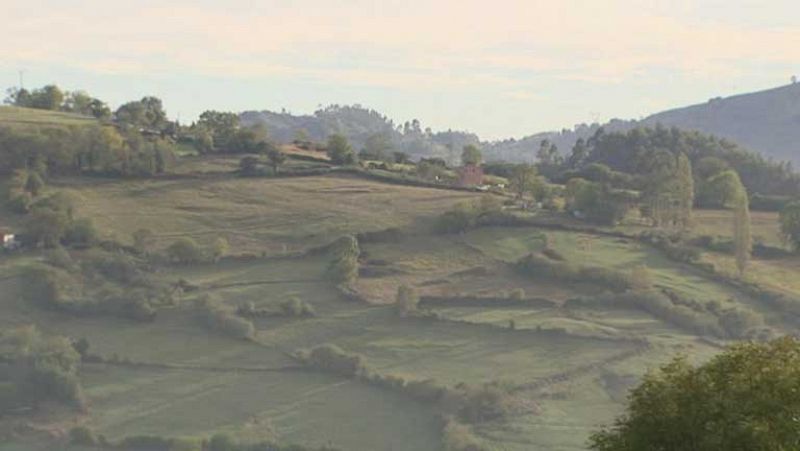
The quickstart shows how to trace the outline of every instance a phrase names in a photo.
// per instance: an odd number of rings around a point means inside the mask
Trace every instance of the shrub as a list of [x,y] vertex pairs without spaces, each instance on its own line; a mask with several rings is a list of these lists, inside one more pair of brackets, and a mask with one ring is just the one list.
[[451,418],[445,418],[442,430],[442,446],[445,451],[483,451],[485,449],[478,441],[468,426],[462,424]]
[[71,429],[69,433],[70,439],[70,443],[75,445],[84,446],[95,446],[99,444],[98,439],[93,430],[85,426],[76,426]]
[[557,261],[540,254],[531,254],[518,261],[517,266],[519,271],[532,276],[571,282],[595,283],[617,292],[625,291],[633,286],[630,275],[609,268],[584,266],[575,265],[568,262]]
[[67,227],[63,240],[68,244],[86,247],[93,245],[97,241],[98,233],[91,219],[85,218],[74,221]]
[[61,337],[45,337],[33,326],[27,326],[0,333],[0,347],[3,351],[2,358],[15,386],[14,395],[34,403],[47,400],[62,402],[80,410],[85,410],[86,404],[77,373],[81,358],[68,339]]
[[630,281],[633,289],[640,290],[646,290],[652,288],[653,284],[653,280],[650,271],[646,265],[639,265],[634,267],[631,271]]
[[324,371],[338,374],[349,377],[354,377],[366,374],[367,370],[363,357],[357,354],[350,353],[346,352],[337,346],[332,344],[325,344],[314,348],[309,351],[303,352],[299,357],[309,366]]
[[170,261],[181,264],[188,264],[199,263],[203,261],[203,254],[202,250],[195,241],[188,237],[184,237],[172,243],[166,250],[167,256]]
[[332,244],[331,251],[333,258],[328,267],[328,274],[331,279],[337,283],[349,284],[355,281],[358,276],[358,261],[360,254],[360,250],[358,242],[354,236],[344,236]]
[[512,400],[507,391],[497,383],[488,383],[477,387],[464,385],[459,386],[453,391],[449,393],[450,397],[457,398],[458,407],[457,411],[460,419],[469,423],[480,423],[494,420],[502,418],[510,413],[512,405]]
[[279,306],[280,310],[285,316],[306,317],[311,317],[315,315],[315,312],[312,306],[306,302],[298,298],[293,296],[281,302]]
[[395,304],[399,315],[404,317],[417,310],[419,301],[419,297],[414,289],[406,285],[402,285],[398,287]]
[[526,294],[524,289],[520,288],[516,288],[509,293],[508,296],[509,299],[517,301],[523,301],[525,298]]
[[219,305],[215,299],[206,297],[197,302],[203,319],[206,325],[212,330],[218,331],[233,338],[245,340],[251,340],[255,334],[255,328],[251,322],[238,316],[232,312]]
[[46,257],[47,263],[57,268],[63,269],[67,271],[72,271],[76,269],[75,263],[68,252],[62,247],[58,246],[47,252]]

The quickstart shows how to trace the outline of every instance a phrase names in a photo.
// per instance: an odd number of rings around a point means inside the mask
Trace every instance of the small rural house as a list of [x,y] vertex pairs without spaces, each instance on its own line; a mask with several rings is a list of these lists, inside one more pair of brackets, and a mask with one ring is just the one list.
[[463,187],[481,185],[483,181],[484,172],[482,167],[474,164],[468,164],[458,169],[459,185]]
[[2,239],[2,249],[7,250],[13,250],[19,247],[20,244],[18,240],[16,235],[12,233],[9,229],[4,229],[0,228],[0,239]]

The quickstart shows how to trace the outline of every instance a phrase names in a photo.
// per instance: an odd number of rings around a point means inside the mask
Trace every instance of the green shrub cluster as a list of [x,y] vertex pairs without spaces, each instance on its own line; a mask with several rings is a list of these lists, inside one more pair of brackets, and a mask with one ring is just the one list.
[[79,382],[78,373],[81,357],[68,338],[42,335],[35,326],[23,326],[15,329],[0,331],[0,360],[7,371],[0,371],[0,383],[4,383],[6,396],[11,395],[12,402],[0,404],[0,411],[20,404],[34,405],[44,401],[55,401],[63,403],[80,410],[86,410],[86,401]]
[[357,354],[346,352],[336,345],[330,344],[324,344],[305,351],[298,352],[297,356],[305,365],[325,372],[329,372],[349,377],[356,377],[367,374],[367,368],[364,360],[362,356]]
[[680,236],[671,234],[661,231],[645,231],[640,234],[639,239],[655,247],[663,252],[669,258],[675,261],[686,263],[694,263],[698,261],[700,257],[700,252],[695,248],[682,243]]
[[742,307],[724,306],[717,302],[703,303],[683,296],[671,290],[659,290],[652,289],[632,291],[616,294],[603,294],[598,296],[570,299],[565,303],[565,307],[588,306],[609,306],[641,309],[667,322],[702,335],[708,335],[720,338],[747,339],[761,339],[768,338],[770,334],[764,326],[763,318],[754,311]]
[[483,446],[477,438],[472,432],[470,427],[459,422],[452,417],[448,417],[443,420],[443,424],[441,433],[442,437],[442,446],[445,451],[485,451],[487,448]]
[[522,273],[536,277],[573,283],[594,283],[616,292],[622,292],[633,287],[634,283],[630,274],[604,267],[583,266],[552,259],[545,255],[533,253],[517,262],[517,268]]
[[207,327],[211,330],[219,332],[236,339],[247,340],[251,340],[255,335],[255,328],[252,322],[239,316],[233,311],[227,308],[214,298],[209,297],[205,297],[197,300],[197,307],[200,313],[201,318]]
[[502,212],[503,205],[501,200],[497,197],[493,195],[488,194],[475,201],[466,201],[458,203],[451,209],[443,213],[437,220],[434,228],[437,233],[446,234],[463,233],[470,229],[481,226],[494,225],[514,225],[517,221],[515,216]]
[[276,308],[257,308],[253,302],[245,303],[239,306],[236,311],[237,315],[247,318],[284,317],[311,317],[315,316],[315,311],[312,305],[295,296],[293,296],[280,302]]
[[175,160],[174,146],[170,141],[157,137],[146,137],[139,133],[138,128],[117,128],[96,124],[80,126],[6,127],[0,125],[0,173],[9,173],[15,170],[33,167],[42,174],[73,174],[86,173],[119,176],[150,176],[167,171]]
[[35,264],[25,269],[23,273],[22,297],[27,301],[49,309],[80,316],[106,315],[123,317],[139,321],[152,321],[156,314],[155,305],[172,302],[172,296],[169,288],[151,279],[144,271],[138,261],[125,254],[111,253],[97,249],[86,252],[77,263],[64,249],[56,248],[48,254],[47,264]]

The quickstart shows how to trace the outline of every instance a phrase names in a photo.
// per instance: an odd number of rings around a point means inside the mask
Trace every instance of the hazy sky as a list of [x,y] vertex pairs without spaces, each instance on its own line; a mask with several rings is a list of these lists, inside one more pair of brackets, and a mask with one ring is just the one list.
[[203,110],[286,109],[295,113],[310,113],[322,103],[359,104],[377,109],[399,122],[418,117],[424,126],[471,130],[486,138],[517,136],[615,117],[634,118],[667,108],[705,101],[709,98],[786,84],[793,73],[800,74],[800,0],[603,0],[484,0],[382,0],[260,0],[162,0],[158,1],[88,0],[0,0],[0,86],[15,86],[22,68],[27,88],[54,82],[68,89],[85,89],[113,104],[151,94],[163,98],[170,116],[190,120]]

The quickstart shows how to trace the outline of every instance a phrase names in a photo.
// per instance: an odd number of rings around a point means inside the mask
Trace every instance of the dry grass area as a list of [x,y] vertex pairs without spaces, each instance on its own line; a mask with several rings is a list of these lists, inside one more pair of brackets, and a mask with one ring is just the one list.
[[[733,212],[728,210],[695,210],[693,214],[694,223],[692,232],[697,235],[718,235],[730,237],[733,235]],[[753,239],[774,246],[783,246],[780,236],[780,231],[777,212],[771,212],[751,211],[751,222]]]
[[10,106],[0,106],[0,125],[4,125],[14,127],[37,126],[75,126],[88,125],[98,123],[95,118],[75,114],[56,111],[43,110]]

